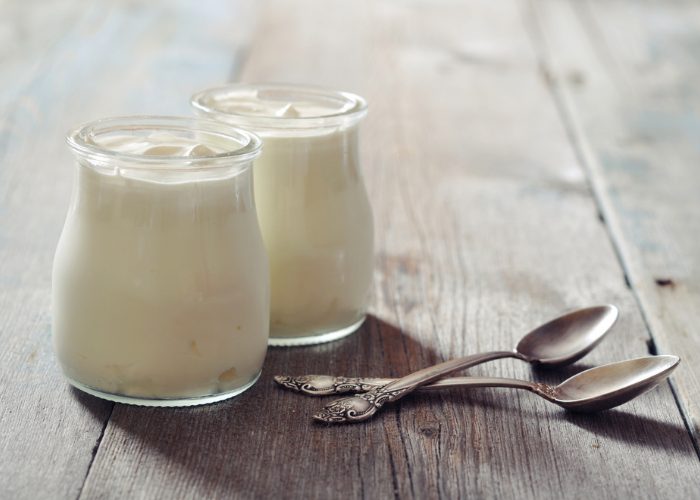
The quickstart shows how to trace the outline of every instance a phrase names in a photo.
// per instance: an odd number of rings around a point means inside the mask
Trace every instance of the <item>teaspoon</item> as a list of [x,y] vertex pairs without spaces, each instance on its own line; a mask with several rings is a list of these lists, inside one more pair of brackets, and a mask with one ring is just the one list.
[[[667,378],[680,362],[678,356],[660,355],[637,358],[608,364],[588,369],[573,376],[556,386],[513,379],[480,377],[458,377],[443,379],[421,388],[429,390],[453,387],[502,387],[528,390],[559,406],[571,411],[584,412],[600,411],[621,405],[651,389]],[[375,400],[354,396],[336,400],[327,406],[313,418],[328,423],[351,423],[366,420],[376,413]]]
[[[540,326],[525,336],[512,351],[498,351],[473,355],[447,361],[412,373],[386,385],[355,396],[357,406],[363,411],[367,418],[378,411],[384,404],[398,400],[422,386],[445,376],[450,373],[492,360],[511,357],[538,364],[553,366],[558,366],[571,363],[581,358],[597,345],[617,319],[618,309],[610,304],[582,309],[563,315]],[[371,402],[370,408],[366,407],[366,402]],[[351,408],[346,408],[352,412],[358,413]],[[346,405],[353,398],[347,398]]]
[[[618,316],[618,309],[612,304],[581,309],[565,314],[542,325],[524,336],[512,351],[498,351],[467,356],[449,361],[414,373],[399,386],[389,388],[393,390],[406,387],[417,387],[452,372],[464,369],[489,361],[504,358],[515,358],[532,363],[547,366],[560,366],[573,363],[587,354],[599,343],[614,324]],[[276,376],[275,380],[286,388],[314,395],[326,395],[350,392],[364,392],[399,380],[394,380],[381,384],[375,382],[383,379],[362,379],[330,376],[326,375],[305,375],[296,377],[284,376]]]

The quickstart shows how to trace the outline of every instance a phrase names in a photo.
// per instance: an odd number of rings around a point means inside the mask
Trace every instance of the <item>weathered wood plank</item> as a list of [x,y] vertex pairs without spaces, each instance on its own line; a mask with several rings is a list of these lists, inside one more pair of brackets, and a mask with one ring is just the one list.
[[[378,256],[373,316],[359,334],[329,346],[270,350],[263,377],[253,389],[233,401],[188,410],[148,409],[117,405],[83,489],[83,497],[386,498],[486,497],[493,498],[559,498],[692,497],[700,493],[695,479],[700,466],[668,385],[620,409],[596,416],[569,415],[530,395],[491,390],[437,394],[408,399],[365,425],[327,427],[311,423],[310,416],[322,401],[290,394],[273,387],[272,373],[401,374],[440,360],[475,351],[509,347],[529,328],[567,308],[605,301],[620,304],[623,316],[613,335],[585,362],[595,364],[647,353],[648,333],[592,199],[585,177],[539,69],[539,60],[525,26],[526,2],[483,2],[275,2],[267,5],[241,78],[245,80],[304,81],[354,90],[367,96],[372,109],[365,128],[363,158],[376,216]],[[502,362],[473,371],[554,381],[562,376],[536,372],[514,362]]]
[[700,174],[697,169],[700,146],[700,92],[696,84],[700,74],[700,58],[697,49],[700,43],[700,5],[691,2],[621,1],[613,2],[535,2],[546,45],[546,52],[565,114],[590,171],[600,204],[659,351],[681,353],[684,363],[675,379],[676,389],[697,440],[700,430],[700,337],[696,332],[700,319]]
[[[214,78],[220,78],[231,72],[232,53],[245,39],[248,22],[241,19],[245,12],[238,5],[227,2],[156,2],[146,1],[89,3],[68,1],[41,3],[14,1],[0,4],[0,233],[0,443],[0,498],[77,498],[112,408],[112,404],[78,394],[66,385],[53,358],[50,337],[50,279],[53,254],[68,203],[72,177],[72,161],[64,142],[65,131],[83,121],[111,114],[175,112],[190,113],[184,97]],[[230,29],[234,22],[240,25],[235,32]]]
[[[0,19],[3,53],[0,59],[0,120],[2,132],[0,139],[0,307],[0,338],[3,348],[0,352],[0,494],[3,498],[75,498],[80,490],[112,405],[75,394],[64,384],[54,364],[50,341],[50,271],[53,248],[62,220],[63,210],[47,209],[41,203],[63,203],[69,186],[70,175],[56,177],[52,171],[57,165],[50,161],[53,148],[63,140],[52,125],[41,126],[41,122],[53,109],[40,93],[33,92],[32,86],[40,84],[43,72],[60,51],[56,47],[62,38],[85,22],[84,8],[77,2],[54,3],[40,14],[33,14],[27,3],[14,2],[3,5],[3,14]],[[34,149],[45,157],[33,156]]]

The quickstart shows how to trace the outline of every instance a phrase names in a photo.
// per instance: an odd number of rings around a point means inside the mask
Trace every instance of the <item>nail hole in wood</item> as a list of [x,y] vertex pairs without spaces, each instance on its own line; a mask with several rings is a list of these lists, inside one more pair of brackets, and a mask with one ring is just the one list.
[[656,284],[661,287],[669,287],[673,288],[676,284],[675,283],[672,279],[668,278],[656,278],[655,281]]

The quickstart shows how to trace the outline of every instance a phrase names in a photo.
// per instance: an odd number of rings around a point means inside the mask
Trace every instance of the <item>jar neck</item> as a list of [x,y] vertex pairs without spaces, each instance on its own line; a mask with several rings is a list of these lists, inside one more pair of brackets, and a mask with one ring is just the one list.
[[136,167],[146,170],[160,170],[164,168],[181,171],[192,170],[198,171],[221,168],[246,167],[259,153],[261,143],[259,138],[249,132],[227,126],[221,122],[190,118],[155,116],[112,117],[87,123],[69,133],[66,141],[79,160],[85,160],[92,165],[98,165],[106,168],[115,167]]
[[195,176],[193,172],[188,172],[186,180],[183,175],[169,176],[159,172],[155,175],[150,171],[122,169],[114,169],[110,172],[79,162],[77,167],[72,209],[84,216],[119,220],[127,224],[157,224],[171,218],[190,220],[215,214],[219,216],[254,211],[252,183],[252,173],[250,168],[227,176],[221,171],[218,176],[206,175]]

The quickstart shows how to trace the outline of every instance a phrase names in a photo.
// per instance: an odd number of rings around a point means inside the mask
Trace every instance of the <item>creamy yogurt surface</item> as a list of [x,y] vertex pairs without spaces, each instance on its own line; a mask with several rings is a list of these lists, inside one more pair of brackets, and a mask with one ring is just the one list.
[[144,167],[121,157],[118,165],[92,165],[88,159],[79,158],[74,195],[55,257],[53,279],[53,328],[55,348],[64,371],[71,380],[102,392],[139,398],[191,398],[231,391],[252,381],[259,374],[266,351],[269,315],[268,265],[254,207],[250,169],[198,169],[196,165],[173,173],[169,168],[168,158],[204,158],[227,151],[215,141],[208,143],[167,134],[121,135],[117,133],[95,138],[92,145],[120,154],[160,158],[164,161]]
[[233,95],[219,99],[211,98],[210,103],[220,110],[233,115],[259,117],[282,118],[320,118],[350,113],[361,108],[362,103],[353,99],[341,96],[328,95],[321,92],[305,91],[297,89],[293,91],[273,88],[249,88],[239,90]]

